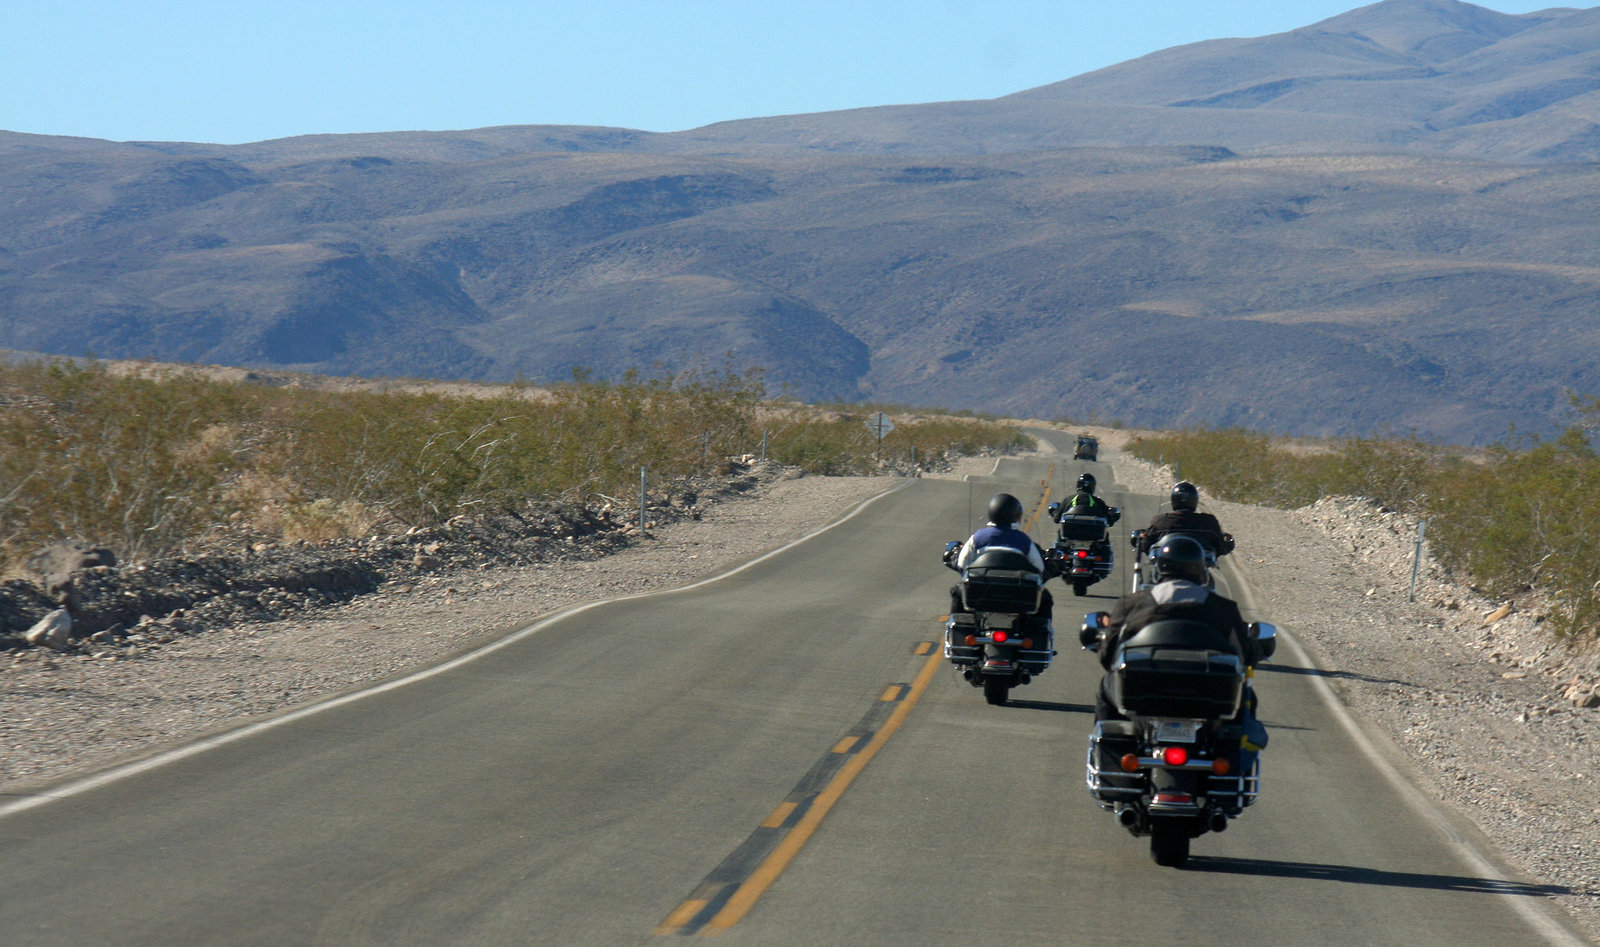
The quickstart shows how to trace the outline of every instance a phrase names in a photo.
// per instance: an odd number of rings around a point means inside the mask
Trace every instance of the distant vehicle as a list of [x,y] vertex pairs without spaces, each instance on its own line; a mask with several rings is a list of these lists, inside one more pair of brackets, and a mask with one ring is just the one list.
[[1097,461],[1098,455],[1098,439],[1088,435],[1080,435],[1077,439],[1073,459],[1080,460]]

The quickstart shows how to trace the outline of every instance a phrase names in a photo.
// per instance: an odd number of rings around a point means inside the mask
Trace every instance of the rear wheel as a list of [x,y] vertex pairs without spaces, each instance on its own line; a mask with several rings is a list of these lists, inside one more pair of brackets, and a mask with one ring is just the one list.
[[1170,820],[1155,820],[1151,827],[1151,855],[1156,864],[1165,867],[1181,867],[1188,859],[1191,839],[1186,826]]
[[987,702],[992,705],[1004,705],[1008,699],[1010,687],[1010,680],[998,677],[990,676],[984,678],[983,685],[984,694]]
[[1080,597],[1085,595],[1090,584],[1088,581],[1073,581],[1073,590],[1075,595]]

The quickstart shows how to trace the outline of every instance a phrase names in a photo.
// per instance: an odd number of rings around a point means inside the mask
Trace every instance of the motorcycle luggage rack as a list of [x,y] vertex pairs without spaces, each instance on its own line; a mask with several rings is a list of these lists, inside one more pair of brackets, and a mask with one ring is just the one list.
[[1248,772],[1225,776],[1211,776],[1208,782],[1208,794],[1214,803],[1226,810],[1237,812],[1257,801],[1260,794],[1259,758],[1253,760]]
[[1023,669],[1032,674],[1039,674],[1050,665],[1054,653],[1053,648],[1053,642],[1047,638],[1044,648],[1020,649],[1016,652],[1016,659]]
[[1089,791],[1101,808],[1112,809],[1117,802],[1137,801],[1145,792],[1145,776],[1141,773],[1129,773],[1121,769],[1120,760],[1123,755],[1137,751],[1138,743],[1134,725],[1124,721],[1099,721],[1090,736],[1086,761],[1086,784]]
[[957,613],[950,616],[950,620],[946,627],[944,646],[944,657],[959,665],[972,665],[980,661],[983,655],[982,645],[969,646],[964,643],[967,635],[976,633],[977,627],[976,615]]

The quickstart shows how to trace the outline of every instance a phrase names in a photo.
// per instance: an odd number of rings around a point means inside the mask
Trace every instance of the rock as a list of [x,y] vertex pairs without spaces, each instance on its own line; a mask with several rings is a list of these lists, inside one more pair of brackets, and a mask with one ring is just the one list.
[[1566,691],[1563,697],[1579,708],[1591,708],[1600,706],[1600,693],[1595,686],[1585,682],[1578,682],[1571,685]]
[[1510,615],[1513,609],[1512,604],[1508,602],[1486,616],[1484,620],[1484,625],[1493,624],[1505,618]]
[[72,619],[66,608],[60,608],[48,614],[25,633],[24,638],[30,645],[47,647],[57,651],[66,651],[70,646],[70,634],[72,626]]
[[54,603],[64,606],[71,614],[79,614],[83,603],[75,587],[74,574],[80,570],[101,567],[109,568],[116,566],[116,556],[109,548],[66,542],[46,547],[28,558],[27,566],[44,580],[46,592]]

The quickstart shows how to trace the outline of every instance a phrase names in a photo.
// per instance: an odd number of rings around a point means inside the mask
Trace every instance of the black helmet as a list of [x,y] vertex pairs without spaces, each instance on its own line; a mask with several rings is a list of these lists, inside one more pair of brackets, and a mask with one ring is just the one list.
[[1003,493],[995,496],[990,502],[988,508],[989,521],[995,525],[1003,527],[1014,525],[1021,520],[1023,513],[1022,504],[1014,495]]
[[1206,552],[1199,542],[1191,537],[1179,535],[1164,538],[1151,553],[1156,582],[1162,582],[1174,579],[1186,579],[1197,584],[1204,584],[1207,576]]
[[1198,501],[1198,492],[1196,487],[1188,481],[1183,481],[1174,486],[1171,493],[1171,506],[1173,510],[1193,512],[1197,509]]
[[1096,478],[1090,473],[1084,472],[1078,477],[1076,486],[1079,491],[1087,492],[1091,494],[1095,492],[1097,484]]

